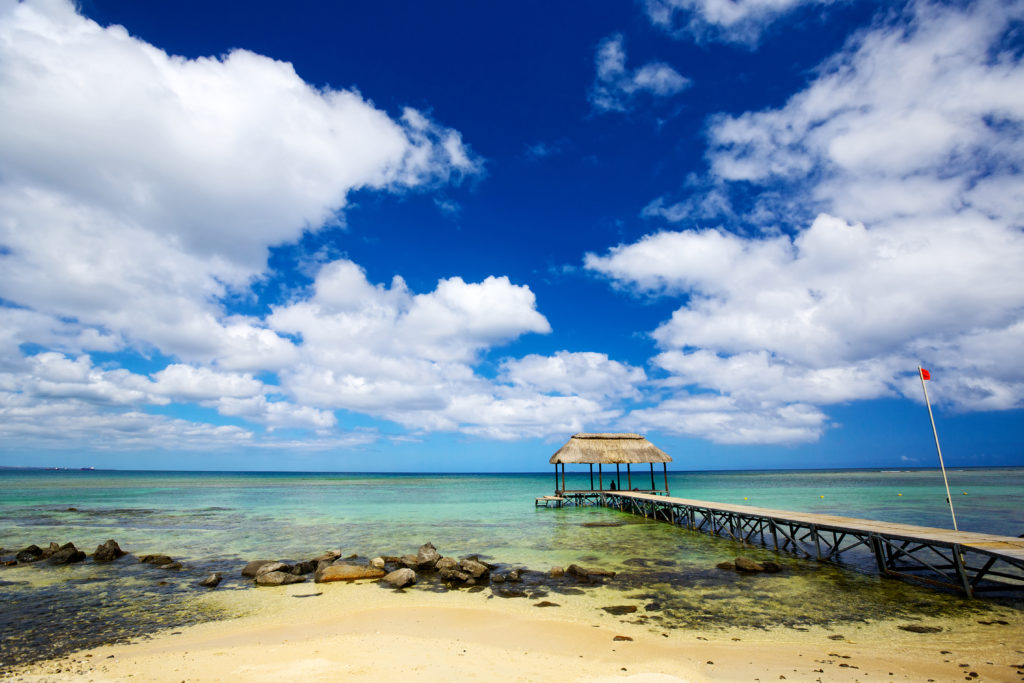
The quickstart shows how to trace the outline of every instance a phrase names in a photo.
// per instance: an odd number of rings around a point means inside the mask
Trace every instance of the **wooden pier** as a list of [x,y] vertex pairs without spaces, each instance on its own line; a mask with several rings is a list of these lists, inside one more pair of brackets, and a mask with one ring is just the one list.
[[[759,543],[765,546],[823,561],[840,562],[843,553],[869,552],[880,575],[914,580],[964,592],[969,598],[983,592],[1007,591],[1024,592],[1024,538],[958,531],[821,514],[792,512],[750,506],[725,504],[628,491],[585,491],[572,504],[610,507],[691,529],[730,538],[743,543]],[[568,499],[573,492],[565,491],[559,496]]]

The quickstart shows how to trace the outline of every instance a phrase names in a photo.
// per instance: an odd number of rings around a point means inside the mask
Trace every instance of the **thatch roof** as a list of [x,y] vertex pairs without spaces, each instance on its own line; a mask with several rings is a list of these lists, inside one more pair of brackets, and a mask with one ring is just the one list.
[[550,458],[549,463],[586,464],[666,463],[673,461],[670,456],[655,446],[640,434],[626,433],[580,433],[571,437],[569,441]]

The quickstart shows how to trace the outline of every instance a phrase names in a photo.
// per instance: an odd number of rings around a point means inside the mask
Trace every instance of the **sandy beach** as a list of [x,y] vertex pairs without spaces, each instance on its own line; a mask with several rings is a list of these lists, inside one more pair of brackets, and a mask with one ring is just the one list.
[[246,612],[246,616],[162,632],[137,642],[102,647],[8,672],[3,680],[24,681],[176,681],[393,680],[398,678],[419,680],[718,681],[872,681],[1021,680],[1024,673],[1024,621],[1014,609],[999,609],[999,623],[981,624],[976,618],[945,625],[939,633],[914,633],[899,629],[900,622],[850,624],[828,629],[679,629],[668,631],[630,622],[599,610],[600,590],[583,596],[556,596],[557,607],[540,607],[527,599],[501,599],[464,591],[437,593],[413,589],[396,593],[372,583],[351,584],[300,584],[277,588],[214,592],[204,599]]

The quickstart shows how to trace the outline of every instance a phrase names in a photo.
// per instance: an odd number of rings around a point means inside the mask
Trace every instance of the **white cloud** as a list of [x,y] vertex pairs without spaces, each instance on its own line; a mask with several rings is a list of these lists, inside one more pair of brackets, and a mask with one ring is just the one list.
[[[601,255],[587,254],[585,266],[640,294],[680,297],[682,306],[653,333],[662,353],[653,360],[677,395],[656,408],[639,412],[646,425],[669,424],[675,411],[688,432],[726,441],[736,425],[734,412],[694,411],[688,391],[713,391],[724,400],[743,402],[765,424],[789,425],[789,408],[899,395],[921,400],[913,371],[918,361],[941,370],[942,388],[933,388],[937,402],[966,411],[1024,407],[1024,367],[1016,353],[1024,326],[1021,304],[1024,299],[1024,197],[1019,188],[1019,168],[1024,156],[1024,76],[1019,57],[1000,41],[1024,15],[1022,4],[983,2],[963,8],[922,3],[855,36],[844,49],[823,65],[814,81],[779,109],[714,118],[709,131],[710,193],[669,205],[664,198],[651,202],[646,214],[690,224],[715,213],[732,224],[745,219],[766,228],[760,236],[742,236],[721,228],[659,232]],[[773,436],[756,425],[745,434],[764,434],[767,442],[790,432],[796,441],[820,432],[825,420],[815,411],[798,413],[808,424]],[[768,199],[747,216],[733,214],[728,192],[750,193],[751,183]],[[774,212],[779,194],[791,196],[788,215]]]
[[826,415],[813,406],[805,404],[746,403],[727,396],[699,394],[666,400],[655,407],[633,411],[623,420],[624,424],[636,430],[654,429],[668,433],[701,437],[717,443],[730,444],[789,444],[816,441],[824,431]]
[[69,318],[111,344],[125,342],[193,362],[217,362],[237,370],[278,367],[294,359],[292,344],[247,318],[226,319],[219,300],[231,291],[243,289],[264,269],[268,246],[292,240],[333,220],[351,190],[366,188],[390,190],[447,181],[480,167],[457,133],[408,108],[395,120],[354,92],[312,88],[289,65],[239,49],[221,58],[186,59],[172,56],[114,26],[105,29],[79,15],[68,1],[5,3],[0,10],[0,110],[5,111],[0,144],[0,298],[43,314]]
[[690,80],[682,76],[670,66],[661,62],[650,62],[631,71],[627,69],[623,35],[615,34],[602,41],[598,46],[595,59],[596,79],[588,98],[597,111],[629,111],[636,96],[644,93],[657,97],[669,97],[675,95],[689,87]]
[[638,386],[646,381],[646,375],[643,369],[612,360],[604,353],[560,351],[551,356],[528,355],[518,359],[507,359],[502,363],[499,380],[542,393],[556,393],[564,395],[576,395],[597,399],[610,398],[640,398]]
[[655,25],[678,34],[700,38],[708,37],[753,45],[770,25],[783,16],[803,6],[831,4],[832,0],[646,0],[646,8],[649,18]]

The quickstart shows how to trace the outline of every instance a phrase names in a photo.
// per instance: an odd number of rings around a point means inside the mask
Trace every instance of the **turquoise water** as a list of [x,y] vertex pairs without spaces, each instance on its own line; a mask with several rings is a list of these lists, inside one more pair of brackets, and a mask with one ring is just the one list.
[[[134,635],[159,627],[214,617],[188,608],[197,580],[212,570],[225,572],[224,589],[243,589],[238,570],[251,559],[306,559],[333,548],[365,557],[407,554],[429,540],[445,555],[481,554],[493,562],[542,570],[575,562],[616,569],[623,597],[663,605],[654,619],[664,625],[799,626],[928,613],[989,608],[900,582],[878,580],[864,565],[843,569],[773,553],[603,509],[536,509],[533,498],[553,492],[554,473],[519,475],[399,475],[361,474],[0,471],[0,541],[5,559],[26,545],[73,542],[88,553],[110,537],[132,554],[162,553],[184,562],[185,570],[172,574],[124,560],[106,567],[89,562],[65,567],[30,565],[0,569],[0,590],[6,595],[0,610],[7,662]],[[671,473],[668,480],[674,496],[951,528],[941,474],[936,471],[858,471],[729,472]],[[950,470],[949,479],[960,529],[1016,536],[1024,533],[1024,468]],[[713,565],[741,554],[782,560],[786,571],[769,582],[743,584]],[[586,471],[569,474],[567,487],[590,487]],[[582,526],[593,521],[629,522],[621,526]],[[634,472],[633,485],[649,480],[649,473]]]

